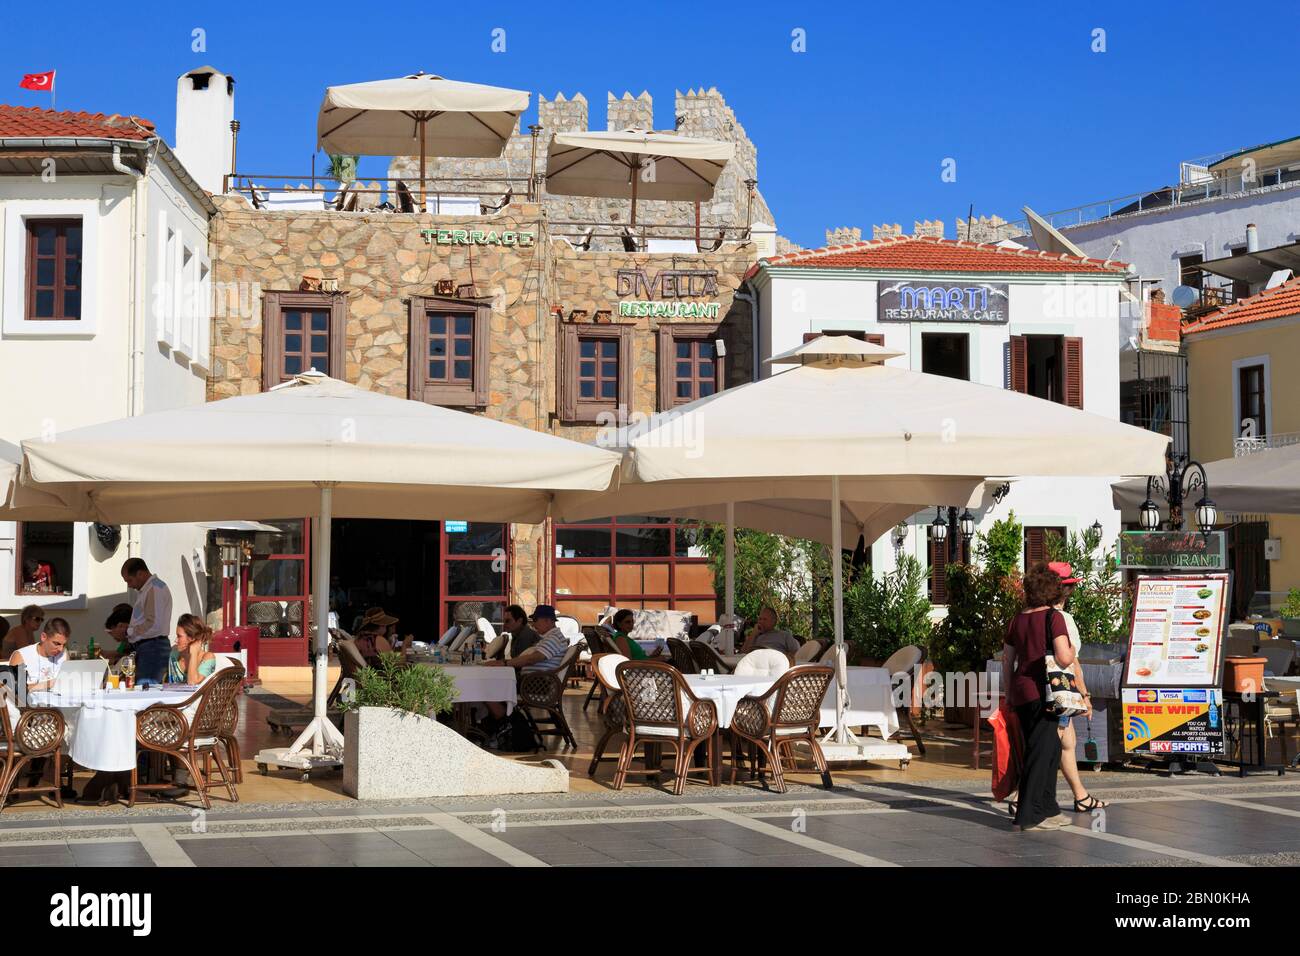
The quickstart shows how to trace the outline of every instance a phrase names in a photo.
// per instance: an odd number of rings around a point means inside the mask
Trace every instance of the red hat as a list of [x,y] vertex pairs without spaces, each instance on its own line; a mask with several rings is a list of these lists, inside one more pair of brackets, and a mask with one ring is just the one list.
[[1079,584],[1079,578],[1075,576],[1072,567],[1069,563],[1060,561],[1048,563],[1049,569],[1056,573],[1062,580],[1062,584]]

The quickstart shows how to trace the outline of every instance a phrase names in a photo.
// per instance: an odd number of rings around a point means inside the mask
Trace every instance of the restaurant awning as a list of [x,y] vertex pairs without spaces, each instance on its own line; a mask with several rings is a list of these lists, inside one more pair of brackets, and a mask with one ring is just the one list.
[[[1214,502],[1220,514],[1300,514],[1300,444],[1256,451],[1237,457],[1212,461],[1204,464],[1208,497]],[[1114,483],[1112,487],[1114,503],[1127,521],[1137,521],[1139,508],[1146,498],[1146,480],[1142,477]],[[1188,513],[1201,492],[1196,492],[1185,506]],[[1165,473],[1162,467],[1155,475]]]
[[1199,263],[1197,269],[1231,279],[1244,281],[1254,284],[1266,283],[1277,270],[1290,269],[1296,274],[1300,274],[1300,241],[1267,249],[1248,252]]

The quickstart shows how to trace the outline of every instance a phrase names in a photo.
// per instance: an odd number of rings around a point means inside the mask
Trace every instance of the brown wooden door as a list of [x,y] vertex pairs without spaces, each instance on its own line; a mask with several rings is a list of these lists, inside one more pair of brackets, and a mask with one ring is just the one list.
[[1023,393],[1028,393],[1028,361],[1027,338],[1023,336],[1010,336],[1010,354],[1009,358],[1010,370],[1009,378],[1011,390]]
[[1270,566],[1264,555],[1264,543],[1269,535],[1268,522],[1247,522],[1232,525],[1227,532],[1228,566],[1233,570],[1233,592],[1232,596],[1234,619],[1244,619],[1251,599],[1255,592],[1270,590]]
[[1064,403],[1068,406],[1079,409],[1083,409],[1083,340],[1079,337],[1065,337],[1063,343],[1064,363]]

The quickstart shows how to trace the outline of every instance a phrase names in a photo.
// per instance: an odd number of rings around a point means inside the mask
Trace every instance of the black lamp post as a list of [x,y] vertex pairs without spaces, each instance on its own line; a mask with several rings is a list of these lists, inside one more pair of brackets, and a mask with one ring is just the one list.
[[1162,523],[1160,510],[1153,497],[1156,492],[1165,496],[1169,507],[1169,528],[1181,532],[1184,522],[1184,505],[1187,498],[1200,489],[1201,495],[1195,506],[1195,518],[1197,529],[1207,536],[1217,522],[1217,508],[1208,495],[1208,482],[1204,468],[1199,462],[1188,460],[1186,456],[1166,454],[1166,476],[1152,476],[1148,478],[1146,499],[1140,507],[1139,522],[1144,531],[1157,531]]
[[961,561],[961,545],[968,546],[975,532],[975,517],[965,508],[959,517],[956,507],[948,505],[946,518],[944,514],[944,506],[936,506],[936,517],[929,525],[933,541],[939,543],[948,542],[948,558],[951,563]]

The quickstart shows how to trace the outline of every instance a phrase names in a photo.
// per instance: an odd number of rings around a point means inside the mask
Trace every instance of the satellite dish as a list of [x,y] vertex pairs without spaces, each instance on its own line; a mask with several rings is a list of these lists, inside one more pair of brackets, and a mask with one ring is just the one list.
[[1198,290],[1190,286],[1184,285],[1179,285],[1173,291],[1171,297],[1172,304],[1180,308],[1184,309],[1196,303],[1200,298]]

